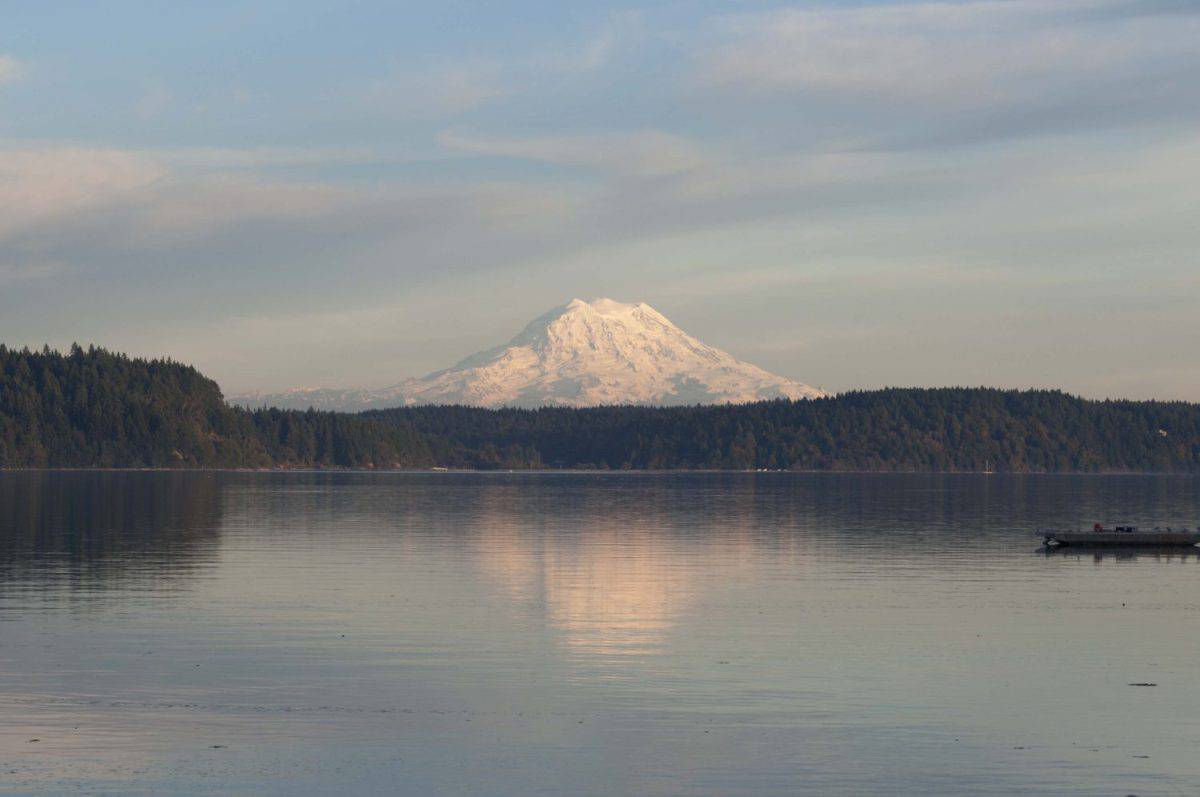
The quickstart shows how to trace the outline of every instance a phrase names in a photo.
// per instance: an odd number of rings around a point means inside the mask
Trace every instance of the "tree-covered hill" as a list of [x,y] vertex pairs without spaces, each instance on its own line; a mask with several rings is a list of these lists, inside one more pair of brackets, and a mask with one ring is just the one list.
[[938,389],[891,389],[852,393],[810,401],[771,401],[752,404],[674,408],[607,407],[583,409],[487,410],[462,407],[415,407],[365,413],[422,433],[440,463],[464,467],[747,468],[889,471],[967,471],[987,469],[1022,472],[1200,472],[1200,405],[1177,402],[1088,401],[1056,391],[1018,391],[977,388]]
[[433,464],[422,439],[403,425],[337,413],[266,410],[248,411],[227,406],[216,383],[190,367],[167,360],[137,359],[99,349],[74,347],[65,355],[46,348],[39,352],[11,350],[0,344],[0,467],[418,467]]
[[624,406],[581,409],[492,410],[453,406],[410,407],[357,414],[269,409],[245,410],[226,404],[216,383],[190,367],[167,360],[137,359],[99,349],[74,347],[68,352],[13,350],[0,345],[0,467],[410,467],[659,469],[675,468],[911,471],[1119,472],[1200,472],[1200,405],[1178,402],[1088,401],[1056,391],[1011,391],[980,388],[888,389],[807,401],[664,408]]

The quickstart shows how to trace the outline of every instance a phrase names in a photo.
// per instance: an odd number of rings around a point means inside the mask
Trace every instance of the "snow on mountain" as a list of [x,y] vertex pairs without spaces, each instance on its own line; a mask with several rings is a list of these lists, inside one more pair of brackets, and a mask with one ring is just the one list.
[[534,320],[507,344],[472,355],[450,368],[377,391],[298,390],[282,394],[246,396],[230,399],[248,405],[358,409],[418,404],[464,404],[489,407],[586,406],[620,404],[665,405],[739,403],[776,398],[804,399],[825,396],[821,390],[768,372],[696,340],[645,303],[627,304],[601,298],[589,302],[576,299]]

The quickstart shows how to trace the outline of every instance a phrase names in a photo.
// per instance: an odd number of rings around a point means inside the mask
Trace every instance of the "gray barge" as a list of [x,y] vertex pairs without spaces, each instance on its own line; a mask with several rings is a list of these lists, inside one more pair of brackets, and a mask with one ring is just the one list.
[[1064,545],[1102,546],[1125,545],[1158,546],[1193,546],[1200,543],[1200,529],[1178,528],[1155,528],[1151,530],[1142,530],[1134,526],[1116,526],[1108,529],[1101,524],[1096,524],[1091,531],[1079,530],[1074,531],[1048,530],[1041,532],[1046,546],[1053,547]]

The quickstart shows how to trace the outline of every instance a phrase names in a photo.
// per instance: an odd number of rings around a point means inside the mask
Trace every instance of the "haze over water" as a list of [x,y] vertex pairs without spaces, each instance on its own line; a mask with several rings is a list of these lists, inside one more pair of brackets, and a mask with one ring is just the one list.
[[1035,527],[1108,521],[1200,525],[1200,478],[1184,476],[986,476],[757,474],[9,472],[0,480],[0,793],[537,795],[1194,794],[1200,791],[1200,685],[1196,682],[1200,561],[1195,552],[1039,553]]

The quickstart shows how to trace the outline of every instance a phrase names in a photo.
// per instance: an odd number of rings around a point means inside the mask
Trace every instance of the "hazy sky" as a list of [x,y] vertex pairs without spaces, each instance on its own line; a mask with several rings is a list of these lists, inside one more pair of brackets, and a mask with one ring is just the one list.
[[1200,399],[1200,4],[1192,0],[1000,0],[962,3],[560,2],[6,2],[0,10],[0,339],[12,345],[83,342],[193,362],[232,392],[297,386],[379,386],[435,369],[509,337],[534,316],[575,296],[647,301],[699,338],[773,371],[831,390],[888,385],[1058,386],[1087,395]]

